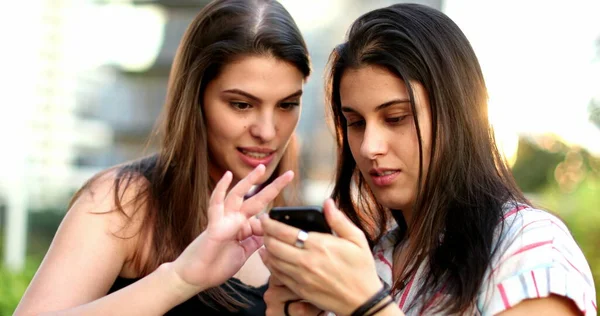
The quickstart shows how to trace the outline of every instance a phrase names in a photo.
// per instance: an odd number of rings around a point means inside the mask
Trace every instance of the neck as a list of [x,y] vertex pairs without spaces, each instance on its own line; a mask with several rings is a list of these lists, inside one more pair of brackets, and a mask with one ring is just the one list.
[[399,225],[403,222],[406,227],[410,227],[411,222],[412,218],[412,212],[410,211],[403,210],[397,209],[393,209],[392,211],[392,215],[395,220]]

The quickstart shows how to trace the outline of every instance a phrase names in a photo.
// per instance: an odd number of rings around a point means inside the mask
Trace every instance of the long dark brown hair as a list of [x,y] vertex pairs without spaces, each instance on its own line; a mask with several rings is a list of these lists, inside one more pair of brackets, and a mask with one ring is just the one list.
[[[139,244],[131,262],[142,277],[153,271],[162,263],[174,260],[207,226],[207,205],[214,179],[209,178],[208,168],[210,156],[208,151],[206,125],[201,102],[207,84],[217,76],[224,65],[243,56],[268,55],[295,65],[307,79],[311,71],[308,51],[304,40],[293,19],[281,4],[273,0],[217,0],[206,5],[191,23],[181,40],[171,71],[163,114],[154,136],[158,139],[159,149],[156,155],[117,167],[117,175],[114,185],[114,200],[117,210],[131,218],[131,214],[124,211],[123,207],[131,203],[135,209],[145,208],[146,213],[138,235]],[[245,305],[234,299],[222,288],[214,288],[201,293],[206,303],[212,302],[232,310]],[[296,169],[297,148],[294,134],[280,163],[270,181],[285,171]],[[292,184],[275,200],[274,205],[289,204],[295,190]],[[136,187],[135,201],[123,201],[124,191]],[[148,257],[142,258],[142,250],[146,245],[151,237],[151,250]],[[136,184],[142,176],[148,180],[145,186],[130,186],[135,180]],[[74,201],[98,176],[87,183],[75,196]]]
[[[394,291],[401,288],[401,281],[413,275],[424,260],[428,260],[428,273],[418,296],[425,302],[445,284],[443,291],[451,298],[436,307],[448,313],[461,313],[472,307],[495,250],[495,232],[502,220],[503,205],[508,202],[528,202],[516,185],[510,171],[496,145],[493,132],[488,121],[486,85],[476,56],[466,37],[454,22],[441,12],[425,6],[413,4],[399,4],[366,13],[353,23],[347,36],[347,41],[337,47],[330,56],[326,87],[330,114],[335,128],[338,153],[336,181],[332,196],[349,218],[365,232],[371,245],[376,244],[386,231],[392,212],[397,219],[401,238],[408,238],[407,264],[394,266]],[[423,154],[421,132],[416,113],[414,116],[417,136],[419,141],[419,179],[411,223],[406,223],[399,210],[386,210],[375,198],[358,169],[349,147],[345,119],[341,111],[340,94],[340,82],[345,70],[364,66],[384,67],[403,80],[409,93],[412,112],[417,113],[411,81],[422,84],[430,100],[432,127],[431,157],[427,174],[423,174]]]

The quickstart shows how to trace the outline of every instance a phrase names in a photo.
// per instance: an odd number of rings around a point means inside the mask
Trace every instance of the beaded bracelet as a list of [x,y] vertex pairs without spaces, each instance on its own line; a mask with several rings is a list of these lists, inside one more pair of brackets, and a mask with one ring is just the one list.
[[374,295],[364,303],[357,308],[351,315],[352,316],[365,316],[366,313],[384,299],[389,295],[388,287],[384,284],[381,290],[380,290]]

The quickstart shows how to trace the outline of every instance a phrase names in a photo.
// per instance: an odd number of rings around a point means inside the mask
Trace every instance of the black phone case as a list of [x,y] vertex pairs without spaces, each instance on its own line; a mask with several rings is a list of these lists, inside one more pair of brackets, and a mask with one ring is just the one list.
[[309,231],[324,233],[331,233],[331,229],[325,219],[322,208],[318,206],[295,206],[293,207],[273,207],[269,213],[270,218],[300,229],[308,232]]

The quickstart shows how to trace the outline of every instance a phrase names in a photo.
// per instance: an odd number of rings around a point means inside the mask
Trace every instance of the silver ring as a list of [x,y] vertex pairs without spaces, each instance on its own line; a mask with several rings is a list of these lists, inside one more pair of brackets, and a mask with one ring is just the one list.
[[304,248],[305,244],[305,240],[306,241],[308,237],[308,233],[306,231],[300,230],[299,231],[297,237],[297,238],[294,245],[298,248]]

